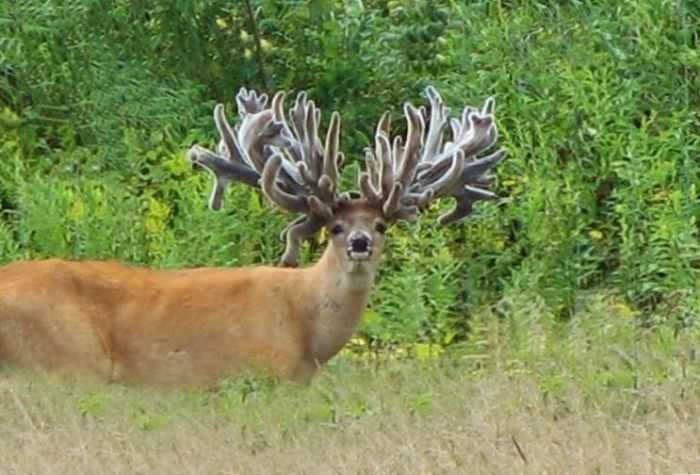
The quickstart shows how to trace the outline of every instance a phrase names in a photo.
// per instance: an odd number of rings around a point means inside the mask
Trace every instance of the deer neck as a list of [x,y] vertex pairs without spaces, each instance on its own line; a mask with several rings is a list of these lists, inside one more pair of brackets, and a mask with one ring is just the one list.
[[343,268],[330,244],[321,259],[313,266],[309,268],[313,288],[317,290],[312,320],[310,348],[312,358],[318,364],[322,364],[336,354],[352,336],[356,329],[367,303],[374,280],[376,269],[375,263],[355,267],[350,270]]

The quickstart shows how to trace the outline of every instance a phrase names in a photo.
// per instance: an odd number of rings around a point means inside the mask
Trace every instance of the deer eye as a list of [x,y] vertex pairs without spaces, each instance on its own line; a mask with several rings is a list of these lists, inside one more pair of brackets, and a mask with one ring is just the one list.
[[343,232],[343,227],[339,224],[335,224],[331,229],[330,231],[332,235],[337,235]]
[[382,222],[377,222],[375,225],[375,230],[381,234],[383,234],[386,232],[387,228],[387,226]]

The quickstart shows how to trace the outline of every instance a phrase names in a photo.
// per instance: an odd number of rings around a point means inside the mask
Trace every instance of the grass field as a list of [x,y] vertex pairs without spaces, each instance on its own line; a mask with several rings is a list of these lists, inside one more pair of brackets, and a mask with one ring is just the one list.
[[309,386],[290,385],[253,377],[228,381],[207,391],[178,391],[101,385],[5,368],[0,373],[0,470],[4,474],[195,473],[199,474],[298,473],[318,474],[333,473],[700,473],[700,373],[696,358],[697,332],[641,329],[626,316],[626,310],[601,299],[571,324],[549,324],[547,317],[497,316],[488,314],[476,320],[472,340],[438,358],[359,357],[346,354],[338,358]]

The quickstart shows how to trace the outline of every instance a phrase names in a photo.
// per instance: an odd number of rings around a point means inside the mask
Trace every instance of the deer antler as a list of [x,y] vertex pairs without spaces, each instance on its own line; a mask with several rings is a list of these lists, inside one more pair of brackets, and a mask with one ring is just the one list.
[[[408,126],[405,146],[400,137],[395,137],[392,148],[389,143],[390,121],[388,113],[384,114],[378,124],[375,136],[375,149],[366,151],[367,171],[361,175],[359,185],[363,196],[371,203],[381,206],[387,220],[412,219],[433,200],[445,196],[453,196],[457,202],[456,207],[438,218],[441,225],[462,220],[471,213],[474,201],[491,199],[496,196],[486,189],[492,181],[485,173],[504,158],[505,153],[501,150],[482,158],[475,158],[494,144],[498,136],[493,113],[495,104],[494,98],[488,98],[481,110],[465,107],[460,119],[451,119],[439,93],[432,87],[427,87],[426,92],[430,105],[429,115],[423,108],[417,109],[408,103],[403,107]],[[452,130],[452,141],[444,142],[444,132],[449,122]],[[429,124],[426,132],[425,119]]]
[[340,116],[336,111],[332,114],[324,145],[319,137],[320,111],[304,92],[299,93],[294,106],[289,112],[291,124],[287,122],[283,109],[285,92],[275,94],[268,108],[268,96],[243,89],[235,96],[241,121],[233,130],[225,118],[223,104],[218,104],[214,110],[214,118],[221,137],[216,153],[195,145],[187,154],[190,161],[210,171],[215,178],[210,200],[211,209],[221,209],[225,189],[231,182],[241,182],[252,187],[261,187],[265,195],[281,208],[304,215],[291,223],[285,231],[287,244],[281,263],[286,266],[296,266],[301,242],[317,233],[333,215],[334,210],[344,198],[337,193],[337,179],[344,156],[339,151]]
[[[219,104],[214,108],[214,118],[221,137],[216,153],[195,145],[187,154],[190,161],[209,170],[215,176],[210,201],[211,209],[221,209],[225,189],[231,182],[239,182],[255,187],[261,187],[265,195],[282,209],[302,214],[285,228],[287,246],[281,261],[284,266],[296,266],[301,242],[318,232],[349,197],[338,192],[337,183],[344,156],[339,152],[340,116],[333,112],[324,143],[319,136],[320,111],[304,92],[299,93],[287,119],[284,112],[285,92],[277,92],[269,102],[267,95],[243,89],[235,96],[241,122],[232,129],[225,117],[223,105]],[[433,200],[447,196],[455,197],[457,206],[439,218],[441,225],[461,220],[471,213],[474,202],[494,198],[494,194],[487,190],[491,180],[485,173],[504,158],[502,149],[483,158],[475,158],[496,142],[497,132],[494,117],[494,100],[490,97],[480,110],[465,106],[459,119],[449,117],[449,110],[436,90],[429,86],[425,91],[431,107],[428,111],[405,103],[404,111],[408,125],[405,142],[398,136],[390,143],[390,116],[385,112],[376,129],[374,149],[366,149],[367,171],[360,175],[359,184],[362,195],[369,205],[379,208],[387,221],[412,220]],[[445,128],[451,127],[451,141],[444,142]]]

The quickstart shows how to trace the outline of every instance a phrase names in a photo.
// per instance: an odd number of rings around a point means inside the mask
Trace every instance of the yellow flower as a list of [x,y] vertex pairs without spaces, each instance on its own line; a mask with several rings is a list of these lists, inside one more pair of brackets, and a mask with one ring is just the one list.
[[613,306],[613,307],[616,312],[616,313],[625,318],[631,318],[635,316],[635,311],[632,309],[627,305],[623,303],[618,303]]
[[350,339],[350,344],[352,345],[365,347],[367,346],[367,342],[364,338],[360,337],[354,337]]
[[83,202],[79,200],[73,202],[68,214],[73,221],[81,221],[85,215],[86,211]]
[[152,197],[149,201],[149,206],[146,215],[145,224],[145,228],[148,233],[152,235],[160,235],[165,231],[168,218],[170,214],[170,207],[166,204]]
[[593,230],[589,232],[589,234],[590,238],[595,241],[599,241],[599,240],[603,239],[604,236],[603,233],[597,230]]
[[438,345],[421,343],[417,343],[413,346],[415,357],[419,360],[424,360],[436,358],[440,356],[444,352],[444,348]]

